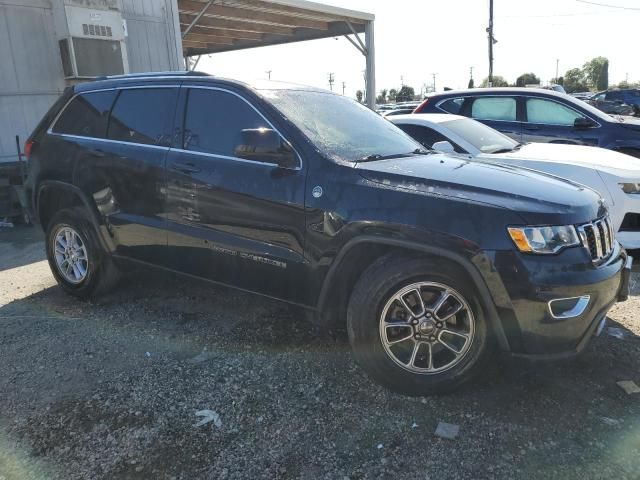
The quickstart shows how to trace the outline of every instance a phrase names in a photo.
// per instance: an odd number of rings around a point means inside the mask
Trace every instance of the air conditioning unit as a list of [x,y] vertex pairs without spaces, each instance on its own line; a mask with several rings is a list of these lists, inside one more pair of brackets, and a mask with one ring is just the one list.
[[64,6],[68,34],[59,40],[61,58],[65,79],[83,79],[106,75],[112,75],[128,73],[128,68],[124,43],[126,28],[124,21],[120,12],[116,10],[101,10],[69,5]]

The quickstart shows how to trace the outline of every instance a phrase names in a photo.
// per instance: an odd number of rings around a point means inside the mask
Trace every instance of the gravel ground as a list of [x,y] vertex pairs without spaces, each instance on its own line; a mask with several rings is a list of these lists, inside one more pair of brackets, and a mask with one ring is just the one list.
[[[557,364],[532,366],[500,356],[486,379],[453,395],[413,399],[393,394],[370,382],[354,363],[345,338],[332,339],[305,322],[300,310],[247,294],[157,272],[138,272],[127,277],[117,291],[94,302],[81,302],[64,295],[56,286],[43,255],[42,235],[34,228],[0,229],[0,479],[148,479],[301,478],[305,479],[410,478],[426,479],[485,478],[640,479],[640,394],[628,395],[615,384],[620,380],[640,381],[640,286],[634,273],[634,297],[611,310],[608,326],[621,329],[622,340],[604,332],[579,359]],[[458,437],[450,441],[433,435],[440,421],[460,426]],[[199,410],[213,410],[221,420],[195,428]]]

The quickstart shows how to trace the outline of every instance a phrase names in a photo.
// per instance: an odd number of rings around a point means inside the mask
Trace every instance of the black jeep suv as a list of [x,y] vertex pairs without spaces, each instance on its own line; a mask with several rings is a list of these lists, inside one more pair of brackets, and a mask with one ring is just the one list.
[[308,308],[321,322],[345,322],[356,359],[371,377],[388,387],[411,395],[447,391],[478,373],[494,347],[519,355],[552,358],[581,352],[615,301],[626,298],[630,259],[616,241],[599,194],[584,187],[532,171],[468,161],[424,150],[395,126],[349,98],[312,88],[278,84],[248,85],[201,74],[169,73],[111,77],[69,88],[46,115],[28,141],[29,163],[28,187],[34,215],[46,231],[46,249],[52,272],[65,291],[84,298],[114,286],[122,261],[139,262],[272,297]]

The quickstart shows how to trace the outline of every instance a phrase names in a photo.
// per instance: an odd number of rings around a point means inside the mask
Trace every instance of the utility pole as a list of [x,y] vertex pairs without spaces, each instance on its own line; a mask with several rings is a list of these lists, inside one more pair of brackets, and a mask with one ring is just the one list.
[[402,74],[400,78],[401,80],[401,87],[405,86],[404,85],[404,78]]
[[495,42],[496,44],[493,34],[493,0],[489,0],[490,4],[489,17],[489,25],[487,29],[488,35],[489,61],[489,65],[488,86],[492,88],[493,82],[493,46]]
[[342,83],[342,94],[344,97],[345,93],[346,83],[344,80]]
[[333,85],[335,80],[334,77],[334,73],[329,73],[328,76],[328,80],[331,92],[332,90],[333,92]]
[[559,59],[557,59],[556,62],[556,71],[555,82],[558,83],[559,73]]
[[474,66],[470,67],[470,79],[473,79],[473,71],[474,67],[472,67]]
[[433,81],[433,92],[437,91],[436,90],[436,79],[437,73],[433,73],[432,75]]
[[272,70],[268,70],[264,73],[267,73],[269,81],[270,79],[271,81],[271,76]]

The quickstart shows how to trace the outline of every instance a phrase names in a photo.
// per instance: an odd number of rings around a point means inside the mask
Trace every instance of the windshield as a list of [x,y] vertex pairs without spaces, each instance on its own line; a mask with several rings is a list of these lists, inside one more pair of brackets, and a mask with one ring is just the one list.
[[495,153],[499,151],[510,151],[517,147],[518,143],[499,132],[479,122],[469,119],[458,119],[444,122],[441,125],[465,140],[483,153]]
[[381,158],[392,156],[408,155],[423,147],[390,122],[357,102],[346,97],[334,94],[314,91],[292,90],[259,90],[263,95],[306,135],[313,144],[326,156],[337,161],[356,162],[370,157]]

